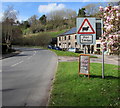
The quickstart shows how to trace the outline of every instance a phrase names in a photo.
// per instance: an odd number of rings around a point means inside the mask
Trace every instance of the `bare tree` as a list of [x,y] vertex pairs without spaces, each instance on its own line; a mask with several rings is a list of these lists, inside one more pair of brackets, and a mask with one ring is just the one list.
[[103,6],[103,7],[107,5],[106,3],[98,3],[94,4],[92,3],[90,4],[89,4],[84,7],[86,11],[86,16],[95,16],[98,12],[99,14],[99,6]]
[[31,16],[28,20],[28,21],[30,25],[35,24],[37,24],[38,19],[37,21],[38,16],[36,15]]
[[63,26],[67,26],[63,24],[67,23],[64,21],[67,20],[71,20],[75,18],[76,18],[76,12],[70,9],[63,9],[61,10],[51,11],[51,12],[47,14],[47,21],[48,21],[53,25],[53,29],[57,29],[61,30],[60,29],[65,27]]
[[68,9],[64,10],[65,12],[66,19],[67,18],[69,19],[76,18],[77,13],[76,15],[76,13],[77,12],[71,9]]
[[69,19],[77,17],[76,16],[76,12],[71,9],[63,9],[61,10],[51,11],[51,12],[47,14],[47,20],[58,20]]
[[12,6],[8,6],[8,8],[4,11],[3,15],[2,26],[2,43],[6,44],[7,45],[7,49],[10,49],[11,48],[11,44],[13,37],[14,26],[15,26],[17,19],[18,12],[15,10],[14,9]]
[[17,17],[19,13],[18,11],[14,10],[13,6],[8,6],[8,8],[4,11],[3,16],[3,21],[5,21],[7,19],[12,19],[14,21],[18,20],[17,19]]

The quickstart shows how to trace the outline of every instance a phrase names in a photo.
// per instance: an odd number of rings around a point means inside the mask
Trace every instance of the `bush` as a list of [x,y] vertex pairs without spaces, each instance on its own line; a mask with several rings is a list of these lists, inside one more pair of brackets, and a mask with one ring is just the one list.
[[48,33],[38,33],[40,34],[32,35],[20,38],[16,38],[13,40],[13,44],[16,45],[22,45],[35,46],[41,46],[45,47],[50,43],[52,38],[51,37]]

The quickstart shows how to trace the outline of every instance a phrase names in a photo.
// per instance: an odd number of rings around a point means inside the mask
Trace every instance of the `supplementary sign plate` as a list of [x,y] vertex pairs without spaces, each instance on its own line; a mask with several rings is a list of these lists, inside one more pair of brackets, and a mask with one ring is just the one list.
[[81,35],[80,38],[80,43],[85,44],[92,44],[93,42],[93,36],[91,35]]

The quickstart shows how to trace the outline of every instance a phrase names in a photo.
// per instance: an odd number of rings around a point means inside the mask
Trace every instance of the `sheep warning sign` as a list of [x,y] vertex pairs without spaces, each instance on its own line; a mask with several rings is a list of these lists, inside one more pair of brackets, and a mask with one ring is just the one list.
[[93,28],[88,19],[84,19],[84,20],[78,31],[78,34],[95,34],[95,32]]
[[96,18],[90,17],[91,18],[87,17],[89,18],[85,17],[84,17],[82,18],[77,18],[77,22],[76,20],[77,24],[77,32],[76,30],[77,34],[77,43],[81,45],[81,44],[84,45],[89,45],[97,43],[96,42]]

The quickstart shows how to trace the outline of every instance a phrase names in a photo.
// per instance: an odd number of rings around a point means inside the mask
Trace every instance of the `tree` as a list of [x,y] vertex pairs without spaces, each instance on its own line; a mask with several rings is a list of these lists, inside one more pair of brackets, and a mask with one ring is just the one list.
[[79,9],[78,13],[78,17],[85,17],[86,15],[85,8],[81,8],[83,9]]
[[100,4],[98,3],[94,4],[92,3],[90,4],[89,4],[84,7],[86,10],[86,15],[89,16],[93,16],[99,12],[99,10],[98,9]]
[[76,17],[76,11],[75,11],[71,9],[64,9],[64,16],[65,14],[64,18],[69,19],[77,18]]
[[31,16],[28,20],[28,21],[30,25],[35,24],[37,24],[38,20],[37,21],[38,16],[36,15]]
[[[37,18],[39,17],[35,15],[32,16],[28,19],[28,21],[30,25],[30,29],[32,33],[40,32],[41,30],[42,32],[45,31],[45,26],[41,23],[41,21],[43,22],[43,18],[45,22],[45,16],[42,17],[42,18],[40,18],[39,20]],[[44,17],[44,18],[43,17]],[[41,20],[40,19],[41,19]]]
[[66,25],[65,19],[66,20],[70,20],[72,23],[73,25],[73,21],[72,20],[76,18],[76,12],[74,10],[68,9],[63,9],[65,10],[61,10],[51,11],[51,12],[47,14],[47,21],[53,25],[53,29],[59,29],[60,31],[60,29],[65,27]]
[[8,6],[8,8],[4,11],[3,16],[3,21],[5,21],[7,19],[12,19],[14,23],[17,19],[17,17],[19,12],[15,10],[14,10],[13,6]]
[[46,24],[47,17],[44,15],[42,15],[39,19],[42,24]]
[[24,21],[22,24],[23,28],[26,29],[30,27],[30,25],[28,21]]
[[110,49],[110,53],[111,52],[119,54],[119,50],[120,36],[120,19],[119,21],[120,17],[120,5],[118,6],[109,6],[111,5],[108,6],[104,8],[100,6],[101,18],[103,18],[104,28],[104,35],[103,33],[101,42],[103,43],[103,50],[107,50],[109,52]]
[[[2,43],[6,44],[6,46],[7,46],[5,50],[8,51],[10,48],[11,50],[12,39],[13,41],[14,30],[15,32],[14,27],[17,26],[16,24],[18,12],[15,10],[14,9],[12,6],[8,6],[8,8],[4,11],[3,15],[2,28]],[[18,35],[17,33],[16,35]]]

